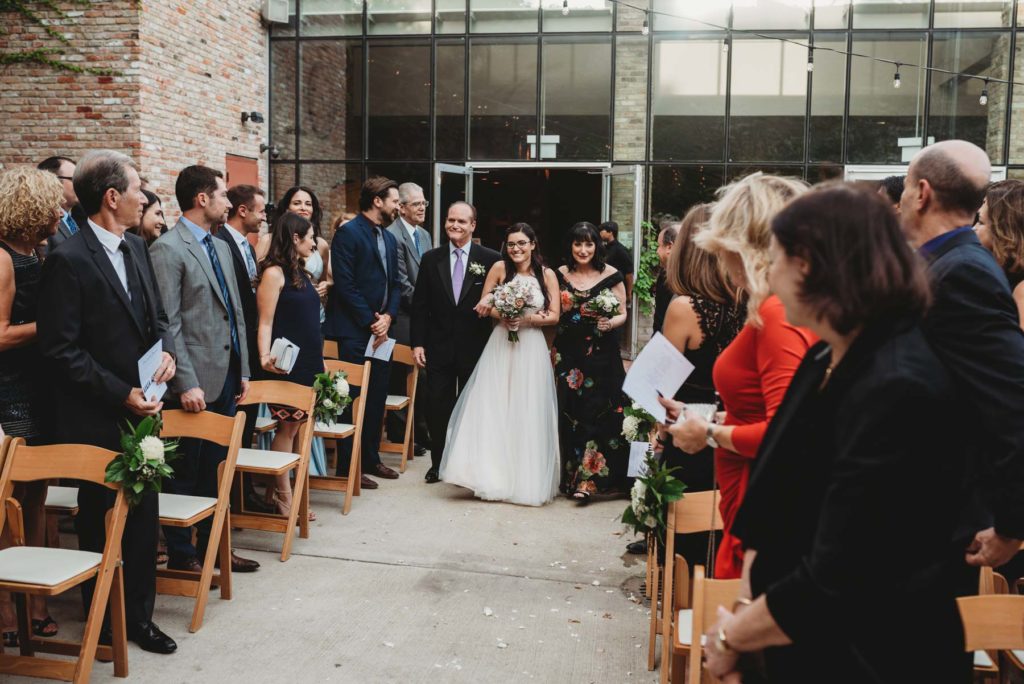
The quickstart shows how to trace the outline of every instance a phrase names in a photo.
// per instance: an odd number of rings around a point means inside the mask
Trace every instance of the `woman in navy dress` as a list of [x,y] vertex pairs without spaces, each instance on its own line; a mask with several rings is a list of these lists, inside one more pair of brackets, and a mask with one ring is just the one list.
[[[309,258],[316,246],[313,228],[309,220],[290,211],[278,217],[271,229],[271,240],[268,253],[263,262],[257,293],[259,319],[258,330],[258,345],[261,368],[273,377],[312,387],[316,375],[324,370],[320,329],[320,298],[304,269],[305,260]],[[279,422],[270,450],[293,453],[297,451],[296,437],[300,423],[311,418],[304,410],[270,404],[270,415]],[[273,341],[283,336],[298,347],[298,357],[291,371],[286,373],[274,367],[276,360],[270,353]],[[277,476],[274,500],[280,513],[286,515],[290,510],[292,495],[288,473]]]

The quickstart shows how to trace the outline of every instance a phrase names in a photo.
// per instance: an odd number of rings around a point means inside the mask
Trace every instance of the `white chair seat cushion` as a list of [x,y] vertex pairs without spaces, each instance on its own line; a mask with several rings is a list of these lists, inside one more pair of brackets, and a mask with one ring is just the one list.
[[[688,646],[692,644],[693,613],[692,609],[683,609],[678,612],[676,624],[677,633],[679,638],[679,643]],[[706,637],[702,634],[701,639],[702,646],[706,643]]]
[[331,423],[315,422],[315,431],[318,435],[329,438],[329,435],[342,435],[353,429],[355,425],[344,423]]
[[987,652],[982,650],[982,651],[974,651],[974,666],[984,668],[992,668],[994,665],[990,657]]
[[277,420],[269,417],[263,416],[256,419],[255,425],[255,429],[259,430],[263,430],[278,426],[277,425]]
[[73,509],[78,507],[77,495],[79,489],[74,487],[54,486],[48,486],[45,504],[46,507],[56,508]]
[[216,498],[160,493],[159,498],[159,513],[160,517],[176,520],[187,520],[202,512],[214,508],[217,502]]
[[1015,649],[1010,652],[1012,655],[1019,663],[1024,664],[1024,650],[1019,650]]
[[0,550],[0,581],[49,586],[54,586],[100,565],[103,554],[69,549],[17,546]]
[[386,408],[399,408],[408,402],[408,397],[399,395],[388,395],[386,399]]
[[299,456],[295,453],[246,448],[241,448],[238,453],[237,466],[243,468],[256,468],[279,469],[298,462]]

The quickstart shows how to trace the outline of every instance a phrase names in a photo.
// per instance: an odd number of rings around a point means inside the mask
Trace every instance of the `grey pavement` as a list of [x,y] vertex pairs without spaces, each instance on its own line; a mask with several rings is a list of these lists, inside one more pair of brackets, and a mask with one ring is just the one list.
[[[417,457],[398,481],[382,480],[380,488],[357,497],[349,516],[341,516],[341,494],[313,491],[312,504],[318,516],[305,540],[296,538],[290,561],[279,562],[281,535],[250,531],[234,533],[236,551],[263,564],[256,574],[235,574],[233,600],[221,601],[213,590],[202,629],[194,635],[187,632],[193,600],[159,595],[154,621],[178,642],[178,652],[170,657],[148,654],[129,643],[129,682],[286,682],[654,682],[658,673],[645,670],[649,610],[638,591],[644,568],[642,559],[623,554],[629,535],[618,520],[627,500],[596,501],[583,508],[563,499],[539,508],[478,501],[466,490],[442,483],[427,486],[422,479],[430,459]],[[81,628],[79,595],[74,591],[52,602],[51,611],[61,625],[61,637],[76,637]],[[110,664],[96,663],[92,682],[117,682]],[[40,681],[8,677],[11,683]]]

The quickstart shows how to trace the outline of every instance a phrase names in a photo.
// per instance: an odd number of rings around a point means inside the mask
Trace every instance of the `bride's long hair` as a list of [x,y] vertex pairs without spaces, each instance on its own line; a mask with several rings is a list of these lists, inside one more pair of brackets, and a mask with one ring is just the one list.
[[509,236],[516,233],[523,233],[534,244],[531,256],[531,269],[538,282],[543,295],[544,305],[543,310],[548,310],[550,304],[549,297],[544,277],[544,263],[539,251],[539,244],[534,230],[529,224],[521,222],[512,225],[507,229],[501,247],[501,254],[505,267],[505,283],[509,282],[517,275],[517,269],[515,264],[508,253],[507,244]]

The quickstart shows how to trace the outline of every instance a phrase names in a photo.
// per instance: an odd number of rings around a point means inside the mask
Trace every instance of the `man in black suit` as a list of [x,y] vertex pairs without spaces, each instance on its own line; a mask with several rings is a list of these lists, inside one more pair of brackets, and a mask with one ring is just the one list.
[[625,281],[627,306],[632,300],[632,294],[634,266],[633,258],[629,250],[617,240],[619,227],[615,221],[608,221],[601,224],[599,228],[599,234],[605,245],[606,253],[606,262],[614,267],[622,273]]
[[[359,202],[360,214],[337,230],[331,243],[331,264],[334,281],[329,296],[324,332],[327,338],[338,342],[340,360],[361,364],[365,362],[367,346],[372,339],[374,350],[388,339],[390,327],[397,315],[401,293],[395,237],[384,228],[397,218],[399,202],[398,183],[377,175],[368,179],[361,188]],[[368,475],[389,479],[398,479],[398,473],[380,462],[379,450],[390,372],[390,360],[371,359],[370,387],[365,388],[364,423],[361,439],[362,487],[371,489],[379,487]],[[346,475],[351,455],[351,441],[339,442],[338,475]]]
[[956,540],[968,543],[967,562],[973,565],[1001,566],[1015,556],[1024,537],[1024,337],[1006,277],[988,251],[983,248],[972,229],[975,214],[982,202],[991,171],[988,155],[974,144],[953,139],[926,147],[911,162],[899,206],[905,234],[928,261],[934,301],[924,324],[928,340],[955,378],[962,393],[965,425],[972,437],[973,451],[966,476],[963,524]]
[[[233,270],[237,285],[245,326],[245,343],[248,349],[248,359],[259,359],[257,344],[258,316],[255,291],[255,284],[258,273],[257,256],[247,236],[257,235],[266,219],[266,196],[263,190],[253,185],[241,184],[228,189],[228,199],[231,204],[227,220],[216,233],[216,237],[227,243],[232,256]],[[246,416],[243,438],[243,445],[247,447],[252,444],[259,406],[254,403],[240,407]],[[246,508],[260,512],[275,512],[275,507],[263,503],[253,490],[251,478],[246,475],[243,479],[246,493]]]
[[[138,359],[159,340],[163,343],[163,357],[155,379],[164,383],[175,375],[174,346],[144,239],[125,231],[140,222],[145,204],[137,171],[129,157],[109,150],[86,153],[74,175],[75,192],[90,219],[45,260],[40,286],[37,328],[41,354],[47,359],[54,386],[51,440],[56,443],[84,443],[119,451],[120,431],[125,422],[160,412],[163,403],[147,400],[139,386]],[[150,491],[128,515],[122,543],[128,637],[145,650],[164,654],[176,651],[176,644],[151,622],[155,596],[158,517],[158,496]],[[81,549],[102,553],[105,538],[104,515],[114,502],[113,492],[98,485],[83,483],[79,490],[79,513],[76,519]],[[92,593],[90,586],[85,593],[87,607]]]
[[63,192],[63,197],[61,205],[62,213],[57,232],[47,240],[47,250],[51,251],[76,233],[88,218],[80,206],[73,184],[73,179],[76,168],[75,163],[72,159],[62,156],[53,156],[45,159],[37,165],[38,169],[52,173],[61,181]]
[[[428,483],[439,482],[439,469],[445,446],[448,423],[459,394],[468,381],[491,334],[492,322],[488,317],[481,318],[474,310],[481,297],[486,273],[501,256],[495,251],[470,242],[476,226],[476,210],[470,203],[456,201],[448,210],[445,226],[449,244],[429,251],[423,255],[412,307],[411,338],[416,363],[427,370],[428,421],[431,435],[431,466],[425,478]],[[459,281],[463,283],[456,293],[452,283]]]

